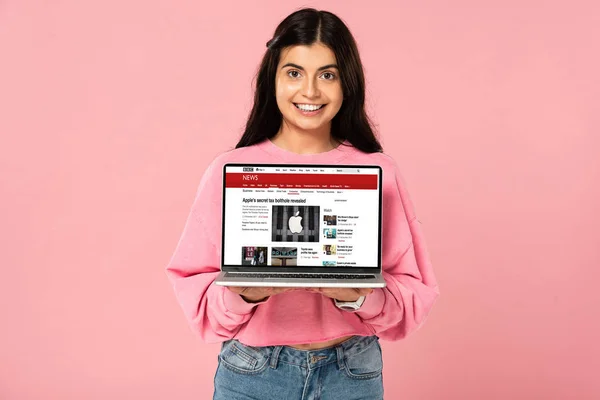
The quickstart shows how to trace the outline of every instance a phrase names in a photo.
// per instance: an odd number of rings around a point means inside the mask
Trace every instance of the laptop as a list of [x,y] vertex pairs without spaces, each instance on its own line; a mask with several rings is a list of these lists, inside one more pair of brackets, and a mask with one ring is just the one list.
[[382,202],[382,167],[374,165],[340,165],[228,163],[223,168],[222,229],[221,270],[215,281],[216,285],[251,287],[321,287],[374,288],[387,286],[382,274],[381,253]]

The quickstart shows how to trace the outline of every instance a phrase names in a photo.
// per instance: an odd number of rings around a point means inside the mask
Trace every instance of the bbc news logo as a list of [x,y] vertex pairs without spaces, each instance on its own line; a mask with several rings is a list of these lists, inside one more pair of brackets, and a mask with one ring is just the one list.
[[243,167],[243,172],[254,172],[254,167]]

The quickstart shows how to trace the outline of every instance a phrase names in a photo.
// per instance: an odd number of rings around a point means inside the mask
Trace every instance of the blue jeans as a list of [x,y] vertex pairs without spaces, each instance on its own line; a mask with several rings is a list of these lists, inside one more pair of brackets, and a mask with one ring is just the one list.
[[336,346],[318,350],[299,350],[285,346],[249,347],[234,339],[223,343],[218,359],[218,365],[214,380],[215,388],[213,400],[383,400],[383,382],[382,377],[383,363],[381,349],[378,336],[359,337],[355,336]]

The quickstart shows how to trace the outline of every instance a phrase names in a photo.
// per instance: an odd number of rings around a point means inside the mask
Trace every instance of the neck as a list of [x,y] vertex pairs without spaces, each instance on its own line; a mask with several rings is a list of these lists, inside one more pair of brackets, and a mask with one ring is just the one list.
[[335,148],[340,144],[331,136],[329,127],[318,131],[307,131],[298,129],[294,129],[288,126],[284,122],[276,135],[271,140],[275,145],[288,151],[300,154],[314,154],[326,152]]

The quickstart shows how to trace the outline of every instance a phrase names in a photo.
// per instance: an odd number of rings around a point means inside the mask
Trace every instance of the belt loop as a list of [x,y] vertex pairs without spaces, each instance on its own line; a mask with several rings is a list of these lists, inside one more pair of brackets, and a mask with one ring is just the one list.
[[276,369],[279,355],[283,347],[284,346],[275,346],[271,354],[270,367],[274,369]]
[[336,346],[337,360],[338,367],[340,370],[344,368],[344,362],[343,357],[344,359],[344,353],[343,348],[340,344],[339,346]]

